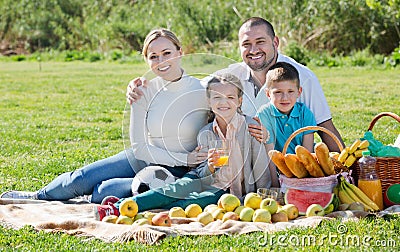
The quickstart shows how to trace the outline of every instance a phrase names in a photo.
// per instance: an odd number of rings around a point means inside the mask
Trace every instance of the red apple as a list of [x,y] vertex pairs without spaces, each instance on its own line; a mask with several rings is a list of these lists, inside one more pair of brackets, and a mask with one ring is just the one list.
[[152,219],[152,224],[156,226],[165,226],[170,227],[171,225],[171,220],[168,213],[163,212],[161,213],[157,213]]

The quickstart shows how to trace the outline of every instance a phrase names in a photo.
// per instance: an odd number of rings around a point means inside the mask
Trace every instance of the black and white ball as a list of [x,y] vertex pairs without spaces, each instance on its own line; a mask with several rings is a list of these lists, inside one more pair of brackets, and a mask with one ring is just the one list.
[[148,166],[143,169],[137,173],[132,182],[131,187],[133,196],[142,193],[151,189],[163,186],[169,183],[175,182],[175,178],[170,171],[160,166]]

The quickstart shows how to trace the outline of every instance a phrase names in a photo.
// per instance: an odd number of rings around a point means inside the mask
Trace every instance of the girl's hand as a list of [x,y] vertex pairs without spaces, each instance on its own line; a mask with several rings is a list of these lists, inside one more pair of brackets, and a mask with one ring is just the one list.
[[208,166],[211,173],[214,173],[215,171],[215,167],[213,166],[217,163],[220,156],[218,152],[217,152],[215,148],[211,148],[213,149],[209,149],[208,154]]
[[206,152],[201,152],[201,146],[197,146],[192,152],[188,154],[187,161],[187,163],[189,167],[193,167],[197,166],[197,165],[205,160],[207,160],[206,159],[208,155]]
[[142,86],[147,88],[148,82],[144,77],[138,77],[130,81],[127,87],[126,97],[129,104],[132,105],[133,102],[135,102],[140,99],[143,94],[143,93],[138,87]]

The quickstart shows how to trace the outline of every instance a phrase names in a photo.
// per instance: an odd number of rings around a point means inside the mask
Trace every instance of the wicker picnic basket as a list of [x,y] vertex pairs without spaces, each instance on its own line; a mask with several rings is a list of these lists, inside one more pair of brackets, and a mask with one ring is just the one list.
[[[377,161],[376,164],[375,169],[379,178],[380,178],[382,185],[382,189],[383,195],[389,186],[393,184],[400,183],[400,157],[375,157]],[[368,131],[372,131],[375,124],[379,119],[385,116],[392,117],[400,123],[400,116],[394,113],[390,112],[382,112],[375,116],[371,122],[369,126]],[[357,161],[351,167],[353,171],[353,175],[357,185],[358,180],[358,176],[360,173],[360,169]]]
[[[323,177],[313,178],[315,177],[309,178],[289,178],[283,175],[280,175],[281,191],[285,193],[288,188],[292,188],[302,190],[322,192],[332,192],[334,187],[337,185],[337,174]],[[288,147],[293,138],[297,135],[303,132],[312,130],[321,131],[328,134],[335,142],[338,146],[341,152],[344,147],[341,142],[336,135],[327,129],[319,126],[308,126],[299,129],[294,132],[290,135],[286,141],[281,154],[285,155]]]

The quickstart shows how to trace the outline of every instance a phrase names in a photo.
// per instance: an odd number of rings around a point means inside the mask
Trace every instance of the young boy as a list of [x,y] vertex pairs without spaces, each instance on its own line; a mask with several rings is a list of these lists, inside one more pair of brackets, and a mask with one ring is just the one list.
[[[266,83],[267,87],[265,90],[267,96],[271,101],[263,106],[258,110],[257,114],[262,124],[266,127],[270,134],[269,143],[275,143],[275,149],[281,151],[287,139],[296,130],[308,126],[315,126],[316,122],[313,113],[302,103],[297,102],[297,98],[302,94],[302,88],[300,87],[299,74],[295,67],[288,63],[284,62],[278,62],[270,68],[266,76]],[[313,153],[314,138],[313,131],[306,131],[296,136],[291,142],[286,153],[295,153],[295,147],[300,144]]]

